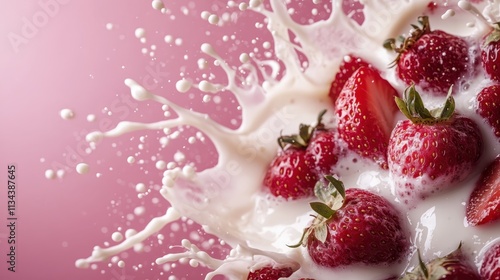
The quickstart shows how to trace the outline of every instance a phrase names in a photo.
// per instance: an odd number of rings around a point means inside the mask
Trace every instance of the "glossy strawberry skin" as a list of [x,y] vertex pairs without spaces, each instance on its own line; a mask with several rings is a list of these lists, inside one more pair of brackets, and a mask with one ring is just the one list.
[[291,147],[284,150],[273,159],[266,173],[264,180],[264,185],[270,190],[273,195],[278,197],[280,196],[286,199],[297,199],[312,196],[317,177],[312,168],[313,164],[313,160],[311,156],[305,152],[305,149],[301,149]]
[[396,91],[387,81],[383,79],[375,69],[365,67],[361,67],[353,73],[345,85],[338,98],[335,107],[338,120],[338,131],[340,136],[347,144],[349,149],[364,157],[372,160],[379,164],[382,168],[387,169],[387,148],[389,137],[394,126],[395,118],[398,108],[393,98],[398,95]]
[[[478,93],[477,98],[477,111],[479,115],[485,119],[487,123],[491,126],[494,134],[500,142],[500,85],[495,84],[484,88]],[[499,66],[495,68],[500,68],[500,64]],[[500,58],[498,62],[500,63]]]
[[480,270],[480,274],[483,280],[496,280],[500,279],[500,242],[498,242],[488,249],[483,259]]
[[[487,43],[483,42],[483,46],[481,49],[481,59],[482,65],[485,71],[490,78],[495,81],[500,81],[500,57],[498,54],[500,51],[500,41],[494,41]],[[499,32],[494,30],[493,32]]]
[[439,280],[482,280],[477,271],[477,268],[471,265],[461,251],[457,251],[459,252],[454,252],[447,256],[448,259],[444,267],[448,273],[445,275],[439,278]]
[[314,262],[322,266],[331,267],[345,266],[356,263],[371,264],[382,264],[393,263],[399,260],[406,254],[409,244],[407,236],[401,225],[398,212],[390,203],[380,196],[364,190],[351,188],[347,190],[344,205],[327,223],[328,236],[324,244],[313,235],[308,236],[307,245],[308,252]]
[[259,269],[255,271],[249,273],[247,280],[279,280],[277,279],[288,277],[293,274],[293,269],[289,267],[279,268],[274,268],[270,266],[268,266]]
[[466,217],[469,224],[473,226],[480,225],[500,220],[500,156],[497,157],[483,172],[480,178],[476,184],[476,186],[469,199],[466,210]]
[[456,115],[449,120],[433,125],[415,124],[408,120],[399,121],[394,129],[389,142],[388,153],[389,157],[388,162],[391,174],[395,182],[396,194],[406,203],[416,198],[424,198],[443,189],[453,187],[455,183],[463,180],[470,172],[482,153],[482,138],[478,126],[470,119]]
[[411,47],[401,54],[397,62],[397,75],[408,85],[415,84],[424,90],[439,95],[446,95],[451,85],[454,85],[466,75],[469,63],[468,46],[467,42],[461,38],[452,35],[440,30],[434,30],[421,36]]
[[346,55],[342,61],[340,65],[339,70],[335,76],[330,88],[329,95],[330,99],[334,104],[337,99],[344,86],[347,81],[352,75],[353,73],[361,67],[371,67],[371,65],[362,59],[353,55]]
[[338,146],[338,133],[332,129],[326,130],[316,130],[313,135],[305,152],[311,156],[314,166],[314,170],[316,173],[318,178],[335,173],[334,168],[338,162],[339,158],[343,153],[342,149]]

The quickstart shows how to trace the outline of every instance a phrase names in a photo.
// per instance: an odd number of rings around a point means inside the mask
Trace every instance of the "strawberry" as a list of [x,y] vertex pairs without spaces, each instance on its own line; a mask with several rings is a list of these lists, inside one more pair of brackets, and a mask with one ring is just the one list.
[[499,23],[496,23],[492,30],[484,39],[481,48],[481,59],[482,65],[485,71],[490,78],[495,81],[500,81],[500,69],[498,66],[500,63],[500,57],[497,55],[500,50],[500,27]]
[[286,267],[280,268],[269,266],[267,266],[250,272],[247,278],[247,280],[279,280],[277,279],[288,277],[293,274],[293,269],[289,267]]
[[488,249],[485,254],[480,268],[480,273],[481,277],[485,280],[496,280],[500,279],[500,242],[498,242]]
[[482,151],[482,139],[478,126],[470,119],[454,113],[455,103],[450,91],[445,103],[442,107],[430,111],[426,109],[418,92],[411,86],[405,92],[404,100],[396,98],[397,105],[408,119],[399,121],[393,131],[389,141],[388,154],[389,171],[395,183],[396,194],[408,204],[415,197],[423,198],[442,189],[454,187],[456,182],[461,181],[470,174]]
[[409,238],[402,226],[399,214],[395,208],[384,198],[368,191],[355,188],[345,190],[342,183],[331,176],[325,176],[330,183],[326,186],[319,184],[315,187],[315,193],[322,202],[312,202],[311,207],[317,214],[310,227],[306,228],[299,243],[290,247],[306,246],[310,256],[315,263],[327,267],[337,267],[355,264],[387,264],[399,261],[406,253],[409,246]]
[[424,90],[439,95],[445,95],[450,87],[464,78],[469,68],[469,63],[468,46],[467,42],[463,39],[440,30],[431,30],[428,17],[423,15],[417,19],[422,26],[422,28],[412,24],[413,29],[409,37],[404,39],[402,36],[403,41],[400,46],[396,46],[396,40],[391,38],[385,41],[384,46],[389,49],[394,51],[398,54],[393,64],[397,66],[396,70],[398,77],[408,85],[415,84]]
[[495,160],[483,171],[469,199],[466,209],[466,215],[468,223],[473,226],[485,224],[500,219],[500,156],[497,156]]
[[371,67],[371,65],[362,59],[353,55],[348,55],[344,56],[343,60],[340,65],[339,70],[335,76],[330,88],[329,95],[332,102],[335,103],[342,89],[349,78],[355,71],[361,67]]
[[338,160],[338,149],[335,142],[337,137],[335,135],[333,130],[327,130],[322,122],[322,118],[326,111],[323,111],[319,114],[316,126],[301,124],[299,128],[299,134],[288,136],[282,136],[277,140],[283,151],[275,157],[271,163],[266,173],[264,180],[264,186],[268,187],[274,196],[279,196],[289,199],[297,199],[313,195],[313,190],[318,178],[318,174],[331,171]]
[[387,81],[383,79],[375,69],[367,67],[359,67],[347,81],[338,98],[335,105],[336,114],[338,118],[338,132],[340,136],[347,144],[349,149],[364,157],[372,160],[379,164],[382,168],[387,169],[387,146],[391,132],[393,128],[395,120],[395,116],[398,110],[394,100],[397,95],[396,91]]
[[482,89],[477,96],[477,111],[479,115],[485,119],[488,124],[492,127],[492,131],[500,142],[500,85],[492,85]]
[[460,246],[454,251],[444,257],[435,259],[426,264],[422,260],[420,254],[418,254],[419,260],[419,265],[410,272],[406,273],[400,280],[475,280],[481,280],[481,278],[474,267],[470,264],[461,251],[461,243]]

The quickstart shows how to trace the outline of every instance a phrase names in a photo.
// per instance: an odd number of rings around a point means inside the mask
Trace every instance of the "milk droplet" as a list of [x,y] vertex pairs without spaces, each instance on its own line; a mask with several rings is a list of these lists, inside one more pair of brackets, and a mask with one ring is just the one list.
[[219,20],[219,17],[217,15],[213,14],[209,16],[208,21],[209,23],[214,25],[218,24]]
[[167,35],[164,37],[164,41],[167,43],[171,44],[173,41],[173,37],[171,35]]
[[50,169],[47,169],[45,172],[45,177],[48,179],[55,179],[56,177],[56,172],[55,174],[54,170]]
[[114,232],[111,237],[112,240],[116,242],[119,242],[123,240],[123,237],[122,233],[118,232]]
[[76,169],[77,173],[81,174],[85,174],[88,173],[89,169],[89,165],[85,163],[79,163],[78,165],[77,163]]
[[113,28],[113,24],[111,23],[107,23],[106,26],[107,31],[108,30],[112,30]]
[[130,165],[131,164],[135,162],[135,158],[133,156],[129,156],[127,159],[127,161]]
[[56,173],[58,178],[63,178],[65,174],[65,170],[60,169],[59,171],[58,169]]
[[164,8],[164,5],[162,1],[160,0],[153,0],[152,3],[152,7],[156,10],[160,10]]
[[241,55],[240,53],[239,59],[241,63],[246,63],[248,62],[250,58],[248,54],[246,53],[242,53]]
[[142,183],[138,183],[135,187],[136,191],[140,193],[146,192],[147,190],[146,185]]
[[160,161],[157,161],[155,167],[156,165],[156,168],[160,170],[164,170],[166,167],[166,162],[162,160],[158,160]]
[[117,267],[124,268],[125,266],[125,262],[123,260],[119,260],[121,261],[118,261],[117,265],[119,266]]
[[144,37],[146,34],[146,32],[144,28],[137,28],[135,31],[135,37],[139,39]]
[[127,229],[125,233],[125,237],[128,238],[129,238],[135,235],[136,233],[137,235],[137,231],[133,229]]
[[188,91],[191,87],[192,86],[190,82],[184,79],[183,79],[176,82],[176,88],[178,92],[184,93]]
[[145,212],[145,207],[141,206],[134,208],[134,213],[136,216],[140,216],[144,214]]
[[74,118],[74,114],[72,110],[70,109],[62,109],[60,112],[60,114],[61,118],[67,120],[72,119]]
[[131,79],[125,79],[125,84],[130,88],[132,97],[137,100],[140,101],[148,100],[148,99],[152,98],[152,94],[150,93],[144,88],[138,84],[138,83]]
[[208,19],[210,16],[211,15],[210,12],[206,11],[202,11],[200,15],[203,20],[208,20]]
[[240,3],[238,7],[240,10],[241,11],[246,11],[244,10],[248,9],[248,4],[243,2],[244,3]]
[[262,1],[260,0],[250,0],[249,5],[252,8],[256,8],[262,4]]
[[94,122],[96,118],[96,116],[92,114],[87,115],[87,118],[86,118],[88,122]]

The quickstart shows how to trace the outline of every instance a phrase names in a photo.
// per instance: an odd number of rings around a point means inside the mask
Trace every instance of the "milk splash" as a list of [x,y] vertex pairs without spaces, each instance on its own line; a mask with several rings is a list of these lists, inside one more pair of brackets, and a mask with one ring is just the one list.
[[[171,205],[164,215],[151,220],[144,229],[123,240],[117,235],[113,238],[122,243],[106,248],[95,247],[90,257],[76,261],[77,267],[88,267],[91,263],[105,260],[139,244],[167,225],[186,216],[201,225],[206,232],[216,235],[234,249],[223,261],[212,257],[186,239],[181,244],[185,252],[168,254],[156,260],[157,265],[187,259],[192,267],[202,264],[214,271],[205,276],[208,280],[219,273],[233,279],[243,279],[250,271],[269,264],[287,265],[296,270],[295,277],[354,279],[380,279],[401,273],[408,263],[382,268],[356,267],[346,270],[330,270],[317,267],[301,249],[291,249],[285,245],[295,243],[310,220],[308,200],[282,201],[271,197],[262,190],[262,180],[265,170],[278,148],[275,140],[281,134],[293,133],[300,123],[314,122],[319,111],[331,107],[327,96],[330,84],[341,60],[348,53],[359,54],[380,69],[385,69],[394,57],[382,48],[383,40],[403,33],[416,17],[427,10],[428,1],[374,0],[356,4],[364,12],[356,11],[348,15],[344,13],[341,1],[324,4],[330,15],[325,19],[300,25],[292,16],[298,11],[288,7],[284,1],[270,0],[264,3],[259,0],[238,3],[228,0],[227,7],[262,14],[274,41],[274,53],[278,60],[260,60],[252,53],[242,53],[239,57],[241,64],[234,66],[223,58],[212,45],[206,43],[201,46],[201,52],[209,57],[226,73],[227,83],[220,84],[204,79],[195,84],[188,78],[177,81],[176,87],[179,92],[187,92],[194,88],[206,93],[207,100],[223,93],[232,92],[241,109],[241,125],[234,129],[219,124],[205,114],[184,108],[168,99],[150,92],[132,78],[124,80],[133,98],[139,101],[154,101],[175,112],[176,117],[152,123],[122,122],[109,131],[96,131],[87,135],[87,141],[96,143],[106,137],[119,137],[136,130],[168,130],[183,126],[195,127],[212,141],[218,153],[218,162],[214,167],[201,171],[190,165],[168,169],[164,174],[160,193]],[[463,216],[445,213],[462,213],[466,193],[458,192],[444,202],[431,198],[407,215],[414,245],[421,248],[425,257],[430,257],[437,251],[451,251],[460,240],[469,243],[468,252],[475,253],[498,235],[499,225],[483,231],[463,226]],[[359,160],[353,163],[353,156],[342,161],[341,175],[347,186],[356,186],[372,190],[394,201],[387,172],[379,169],[376,165]],[[459,27],[464,34],[478,36],[484,32],[478,19],[460,9],[454,1],[444,1],[448,11],[442,11],[446,18],[456,17],[476,24],[471,28]],[[211,24],[221,24],[221,19],[216,15],[205,12],[201,15]],[[388,71],[387,78],[401,93],[404,87],[396,79],[393,72]],[[457,240],[443,243],[451,229],[458,234]],[[161,1],[153,0],[152,7],[160,11],[166,11]],[[456,98],[469,104],[472,92]],[[490,18],[498,5],[491,3],[488,10]],[[498,143],[488,140],[494,151],[499,152]],[[157,163],[157,168],[165,169],[165,162]],[[137,29],[136,34],[141,35],[146,31]],[[465,108],[469,115],[472,108]],[[464,7],[468,2],[460,1]]]

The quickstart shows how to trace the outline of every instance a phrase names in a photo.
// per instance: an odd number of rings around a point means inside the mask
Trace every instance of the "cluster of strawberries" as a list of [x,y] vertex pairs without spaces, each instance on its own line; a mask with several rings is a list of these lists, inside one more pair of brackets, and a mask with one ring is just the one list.
[[[417,201],[440,191],[453,188],[469,175],[481,157],[487,157],[492,161],[483,172],[472,193],[467,206],[465,216],[470,226],[482,225],[500,219],[500,155],[483,154],[484,147],[482,133],[491,133],[500,142],[500,47],[500,26],[494,26],[484,41],[475,43],[439,30],[431,30],[427,16],[422,16],[408,38],[386,40],[384,46],[396,52],[397,56],[393,63],[397,76],[409,86],[401,96],[382,76],[380,71],[361,58],[350,55],[346,56],[331,86],[329,95],[334,105],[336,125],[328,129],[322,122],[322,111],[315,126],[301,125],[298,135],[281,136],[278,141],[282,149],[271,163],[265,176],[264,185],[274,195],[289,199],[297,199],[316,195],[322,201],[310,204],[317,214],[298,245],[305,245],[312,259],[320,265],[328,267],[344,266],[355,263],[374,264],[395,263],[408,253],[409,235],[403,230],[399,213],[389,201],[368,191],[354,188],[345,190],[341,182],[328,175],[334,173],[336,163],[346,152],[341,146],[377,164],[383,169],[389,170],[399,200],[410,207]],[[401,279],[500,279],[500,243],[488,250],[478,274],[458,249],[443,258],[436,259],[426,264],[422,261],[414,271],[407,272]],[[481,132],[475,121],[456,112],[453,96],[458,92],[465,80],[483,72],[492,83],[478,92],[476,99],[476,112],[492,130]],[[248,279],[276,279],[290,276],[294,271],[290,268],[265,267],[249,274]],[[426,109],[418,91],[447,98],[442,107],[431,110]],[[408,118],[394,125],[399,110]],[[472,48],[480,49],[480,54],[474,58]],[[431,271],[440,272],[431,278],[427,274]]]

